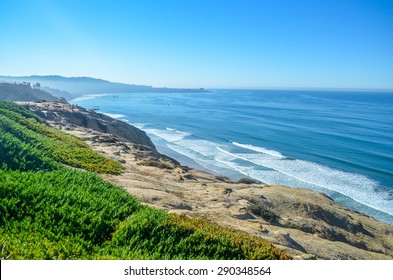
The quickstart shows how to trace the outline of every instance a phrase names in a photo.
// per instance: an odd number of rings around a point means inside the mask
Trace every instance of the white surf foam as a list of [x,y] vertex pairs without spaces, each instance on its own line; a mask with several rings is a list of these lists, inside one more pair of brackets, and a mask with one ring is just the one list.
[[[379,183],[362,175],[343,171],[335,169],[319,164],[298,159],[294,160],[284,160],[280,158],[275,158],[265,154],[259,154],[233,153],[217,146],[217,149],[220,153],[216,155],[216,159],[222,164],[226,165],[241,173],[266,183],[285,185],[293,187],[306,188],[329,194],[335,192],[350,198],[359,203],[393,216],[393,205],[389,192],[375,191],[380,189]],[[255,164],[257,166],[251,166],[239,163],[238,160],[241,160]]]
[[[199,159],[198,157],[212,158],[216,149],[215,143],[206,140],[196,139],[190,139],[186,137],[191,136],[191,134],[174,128],[166,128],[165,130],[153,129],[144,129],[148,133],[154,135],[163,139],[171,144],[167,144],[170,148],[182,154],[184,154],[186,150],[192,154],[187,154],[188,157],[192,156],[192,159]],[[182,151],[178,151],[179,147],[183,147]],[[176,145],[169,145],[174,144]]]
[[210,159],[214,159],[215,152],[216,148],[216,144],[212,142],[207,140],[193,139],[183,139],[180,141],[176,142],[176,144],[187,148],[205,157]]
[[86,100],[93,99],[98,97],[110,95],[111,94],[88,94],[90,95],[85,95],[78,97],[75,98],[70,101],[71,102],[76,102]]
[[146,125],[141,123],[129,123],[132,125],[142,130],[144,130],[144,129]]
[[119,114],[106,113],[102,113],[104,114],[115,119],[118,119],[125,118],[125,115]]
[[222,153],[227,155],[231,157],[232,159],[235,158],[241,158],[235,154],[225,150],[218,146],[216,146],[216,149]]
[[269,184],[284,184],[290,186],[313,189],[319,191],[333,191],[339,193],[367,206],[386,213],[393,215],[393,204],[387,192],[375,191],[380,188],[378,182],[370,179],[365,176],[335,169],[315,163],[302,160],[285,160],[273,159],[270,157],[259,154],[244,154],[226,153],[233,158],[227,158],[227,160],[232,161],[237,158],[250,162],[258,166],[272,170],[255,170],[249,167],[243,172],[246,172],[256,179],[260,180]]
[[152,134],[165,140],[169,142],[176,142],[181,140],[190,135],[189,133],[176,130],[169,130],[149,129],[145,129],[146,132],[150,134]]
[[255,151],[260,153],[267,154],[271,156],[280,158],[284,158],[284,156],[280,153],[276,151],[267,149],[262,147],[259,147],[248,144],[243,144],[232,141],[232,144],[239,147],[253,151]]
[[389,197],[389,193],[375,190],[379,189],[379,183],[370,179],[365,176],[335,169],[319,164],[298,159],[290,160],[285,160],[285,156],[278,152],[260,147],[232,142],[233,145],[241,147],[254,152],[255,153],[239,153],[231,152],[231,147],[227,145],[218,145],[212,141],[189,138],[190,134],[173,129],[160,130],[152,129],[146,131],[164,139],[169,142],[168,147],[175,151],[188,157],[205,167],[218,173],[222,173],[223,170],[229,171],[232,170],[242,174],[256,179],[269,184],[278,184],[301,188],[306,188],[330,194],[334,192],[339,193],[371,208],[393,215],[393,203]]
[[210,156],[206,156],[192,149],[187,148],[183,146],[181,146],[174,144],[167,144],[168,147],[178,153],[188,157],[192,159],[196,162],[204,167],[213,171],[219,174],[224,170],[232,170],[232,166],[230,166],[230,164],[221,163],[214,158]]

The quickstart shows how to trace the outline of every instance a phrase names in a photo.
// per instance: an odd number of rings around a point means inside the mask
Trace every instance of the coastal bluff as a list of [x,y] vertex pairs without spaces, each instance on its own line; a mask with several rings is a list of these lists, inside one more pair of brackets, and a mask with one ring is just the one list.
[[182,166],[172,159],[158,153],[146,133],[126,123],[102,114],[73,105],[50,103],[34,103],[30,102],[23,105],[47,121],[48,125],[77,136],[99,153],[117,160],[124,166],[124,172],[119,175],[101,174],[101,177],[122,187],[135,196],[144,204],[170,212],[205,219],[221,225],[249,233],[269,241],[296,259],[393,259],[393,226],[379,221],[338,204],[324,194],[308,190],[262,184],[235,183],[221,177]]
[[[75,105],[67,104],[58,104],[50,102],[43,102],[39,103],[33,102],[19,102],[19,104],[24,106],[45,120],[53,124],[55,123],[61,126],[65,126],[70,130],[76,127],[81,127],[103,133],[112,135],[112,139],[106,139],[102,141],[115,141],[119,138],[130,142],[148,147],[155,151],[155,147],[150,138],[146,134],[145,132],[125,122],[117,120],[104,114]],[[101,139],[97,139],[98,142]]]
[[62,97],[56,97],[45,91],[41,89],[40,85],[33,84],[33,88],[30,83],[10,83],[0,82],[0,100],[15,101],[25,101],[40,102],[44,100],[46,101],[62,103],[66,104],[68,102]]

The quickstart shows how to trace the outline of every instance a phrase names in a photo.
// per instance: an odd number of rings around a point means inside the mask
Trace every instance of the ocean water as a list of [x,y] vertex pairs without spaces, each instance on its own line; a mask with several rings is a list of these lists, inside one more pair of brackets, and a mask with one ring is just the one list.
[[339,203],[383,221],[393,224],[393,93],[377,92],[300,91],[278,90],[212,90],[205,93],[146,93],[91,95],[76,99],[71,102],[89,108],[100,105],[100,111],[128,122],[146,131],[160,151],[166,153],[182,162],[190,164],[194,163],[203,169],[238,180],[243,177],[251,177],[269,184],[279,184],[297,188],[305,188],[325,193]]

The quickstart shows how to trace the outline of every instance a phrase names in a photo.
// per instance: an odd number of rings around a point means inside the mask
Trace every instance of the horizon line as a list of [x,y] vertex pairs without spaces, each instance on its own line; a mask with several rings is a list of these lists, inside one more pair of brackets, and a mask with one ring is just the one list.
[[159,88],[168,88],[181,89],[188,88],[186,89],[202,88],[206,90],[210,89],[213,90],[223,89],[234,90],[295,90],[322,91],[326,90],[335,91],[374,91],[389,92],[393,92],[393,88],[366,88],[344,87],[309,87],[305,86],[301,87],[281,86],[243,86],[234,86],[229,87],[223,86],[215,87],[217,86],[212,87],[188,86],[187,87],[181,86],[182,87],[174,86],[176,87],[149,85],[145,85],[136,83],[132,83],[120,81],[113,81],[101,78],[88,76],[64,76],[56,74],[40,75],[34,74],[32,75],[11,76],[9,75],[0,75],[0,76],[13,78],[34,77],[52,77],[75,78],[88,78],[93,79],[115,83],[120,83],[124,84],[133,85],[147,86]]
[[393,94],[393,88],[389,89],[390,88],[362,88],[340,87],[286,87],[275,86],[271,87],[207,87],[204,89],[219,90],[225,89],[232,90],[290,90],[297,91],[295,90],[322,91],[328,91],[326,90],[333,91],[377,91],[392,92]]

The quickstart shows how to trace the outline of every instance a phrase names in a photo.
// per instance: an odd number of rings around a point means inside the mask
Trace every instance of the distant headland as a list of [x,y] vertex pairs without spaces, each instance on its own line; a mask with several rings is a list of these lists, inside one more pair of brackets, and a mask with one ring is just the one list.
[[144,85],[140,85],[120,83],[112,82],[105,80],[88,77],[66,77],[55,75],[40,76],[36,75],[30,76],[0,76],[0,82],[13,83],[21,83],[40,84],[42,89],[57,97],[62,97],[67,100],[71,100],[76,97],[88,94],[97,93],[122,93],[145,92],[169,92],[173,93],[180,92],[184,93],[208,92],[203,88],[177,88],[155,87]]

